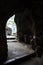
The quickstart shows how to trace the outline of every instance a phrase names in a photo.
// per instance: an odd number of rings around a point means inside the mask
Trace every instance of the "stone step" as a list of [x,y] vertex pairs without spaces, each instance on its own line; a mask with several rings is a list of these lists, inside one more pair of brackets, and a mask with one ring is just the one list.
[[7,42],[14,42],[18,40],[15,39],[7,39]]

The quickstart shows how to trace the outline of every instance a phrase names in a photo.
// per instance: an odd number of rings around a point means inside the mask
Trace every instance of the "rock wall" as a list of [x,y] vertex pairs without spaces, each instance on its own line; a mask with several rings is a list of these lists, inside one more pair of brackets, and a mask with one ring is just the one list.
[[5,20],[3,16],[0,20],[0,64],[1,65],[1,63],[4,63],[2,62],[6,60],[8,55],[7,42],[5,33],[5,29],[6,21],[5,23],[6,19]]
[[[30,10],[27,8],[21,12],[16,13],[15,16],[16,14],[15,21],[17,25],[17,30],[18,38],[20,42],[25,42],[26,44],[29,43],[27,44],[32,44],[32,47],[40,56],[43,52],[43,16],[40,15],[42,14],[41,10],[37,9],[35,10],[37,11],[32,10],[32,12],[30,8]],[[35,7],[40,8],[38,5]],[[34,10],[34,5],[33,8]]]
[[31,10],[26,9],[24,10],[23,11],[16,14],[15,13],[16,18],[15,16],[16,21],[15,21],[17,25],[17,32],[19,40],[19,41],[23,41],[24,42],[29,43],[29,36],[33,34],[34,33],[32,29],[33,22],[32,17]]

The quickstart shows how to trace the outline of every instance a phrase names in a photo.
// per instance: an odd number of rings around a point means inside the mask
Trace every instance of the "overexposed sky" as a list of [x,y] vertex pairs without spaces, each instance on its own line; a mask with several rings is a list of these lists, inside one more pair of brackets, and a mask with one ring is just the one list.
[[13,15],[13,16],[9,18],[6,24],[6,26],[12,28],[12,33],[15,32],[16,34],[17,30],[16,23],[15,24],[14,19],[15,15]]

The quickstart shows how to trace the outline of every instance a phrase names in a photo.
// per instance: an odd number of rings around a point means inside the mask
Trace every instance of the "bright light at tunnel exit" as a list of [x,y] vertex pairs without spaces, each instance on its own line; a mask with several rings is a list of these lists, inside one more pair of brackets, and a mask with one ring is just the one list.
[[6,27],[10,27],[12,30],[12,34],[15,33],[17,33],[17,27],[15,21],[14,22],[15,15],[13,15],[13,16],[9,18],[7,22]]

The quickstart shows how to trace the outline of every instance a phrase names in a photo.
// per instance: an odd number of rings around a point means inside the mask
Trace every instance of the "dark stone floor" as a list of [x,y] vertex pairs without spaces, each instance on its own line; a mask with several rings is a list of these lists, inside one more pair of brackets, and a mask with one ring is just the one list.
[[19,59],[26,56],[30,55],[34,53],[34,51],[32,50],[30,45],[18,42],[7,42],[8,46],[8,57],[6,62],[5,63],[5,64],[13,61],[17,59]]
[[[32,54],[34,53],[33,50],[30,47],[30,46],[23,43],[22,45],[20,42],[8,42],[9,55],[8,55],[8,58],[7,61],[3,64],[8,65],[8,63],[10,63],[12,65],[14,63],[14,65],[43,65],[43,54],[42,57],[30,56]],[[25,58],[26,55],[28,56]],[[10,62],[13,62],[13,63],[10,63]],[[21,62],[21,60],[23,61]],[[15,61],[15,60],[17,60]],[[19,63],[18,62],[19,61]],[[30,51],[31,51],[31,52]],[[30,57],[29,57],[30,56]],[[24,57],[24,58],[23,57]],[[23,59],[24,59],[24,60]],[[17,61],[18,60],[18,61]]]
[[29,55],[35,52],[32,50],[30,45],[18,42],[9,42],[7,43],[8,45],[8,59],[14,58],[27,55],[29,54]]

